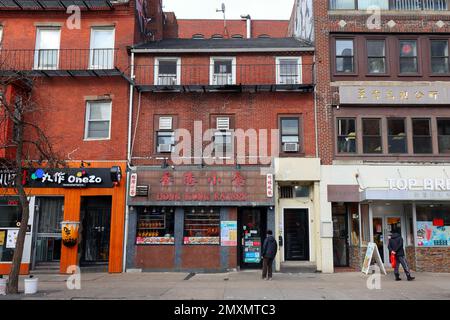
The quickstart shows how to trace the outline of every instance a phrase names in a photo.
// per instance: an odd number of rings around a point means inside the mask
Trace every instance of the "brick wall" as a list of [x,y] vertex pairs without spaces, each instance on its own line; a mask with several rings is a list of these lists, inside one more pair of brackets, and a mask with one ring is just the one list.
[[406,256],[410,269],[415,271],[416,269],[416,258],[415,247],[411,246],[407,246],[405,249]]
[[[179,32],[178,36],[181,38],[191,38],[195,34],[203,34],[207,38],[211,38],[212,35],[217,34],[223,35],[225,37],[230,37],[237,34],[241,35],[246,39],[247,33],[246,20],[227,20],[227,30],[224,29],[224,21],[221,19],[179,19],[178,22]],[[289,21],[285,20],[252,20],[251,31],[251,37],[256,38],[261,35],[265,34],[274,37],[286,37],[288,28]]]
[[422,248],[416,247],[415,250],[416,261],[416,265],[417,271],[426,272],[443,272],[447,273],[450,272],[450,247],[444,247],[440,248],[436,247],[430,248]]
[[362,265],[363,259],[361,256],[361,249],[360,247],[350,246],[349,249],[349,267],[359,270],[360,269]]

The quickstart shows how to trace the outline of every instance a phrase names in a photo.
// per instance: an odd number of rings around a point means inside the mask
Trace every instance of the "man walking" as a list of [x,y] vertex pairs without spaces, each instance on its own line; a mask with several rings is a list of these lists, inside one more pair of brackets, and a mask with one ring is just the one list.
[[261,255],[263,259],[262,279],[271,280],[272,280],[272,265],[277,252],[277,244],[275,239],[271,230],[267,230],[267,236],[263,244]]
[[395,278],[396,282],[401,280],[399,272],[399,265],[401,264],[407,277],[407,280],[410,281],[415,279],[415,277],[412,277],[406,260],[405,255],[403,244],[403,239],[400,234],[398,230],[394,230],[389,240],[388,249],[390,253],[395,255],[397,262],[394,269]]

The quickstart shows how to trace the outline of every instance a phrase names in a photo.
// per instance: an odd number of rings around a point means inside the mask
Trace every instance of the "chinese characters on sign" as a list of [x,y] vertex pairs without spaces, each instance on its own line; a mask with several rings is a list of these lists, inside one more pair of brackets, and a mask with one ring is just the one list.
[[137,173],[132,173],[130,176],[130,195],[131,197],[135,197],[136,196],[137,178]]
[[273,198],[273,174],[267,174],[266,179],[267,197],[271,198],[272,196]]
[[446,104],[450,96],[450,87],[420,86],[399,86],[362,86],[340,86],[339,88],[340,104],[423,104]]

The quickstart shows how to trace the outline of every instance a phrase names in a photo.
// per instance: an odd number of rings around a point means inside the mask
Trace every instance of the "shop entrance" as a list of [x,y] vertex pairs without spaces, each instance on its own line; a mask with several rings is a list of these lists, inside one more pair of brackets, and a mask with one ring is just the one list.
[[309,228],[308,209],[284,209],[284,236],[285,242],[284,249],[285,261],[309,261]]
[[61,245],[62,241],[61,228],[61,224],[64,214],[64,197],[41,197],[36,199],[36,207],[34,221],[35,228],[33,237],[34,239],[32,269],[38,268],[59,269],[59,263],[61,255]]
[[403,236],[402,224],[403,218],[399,216],[386,216],[384,217],[373,217],[373,229],[374,241],[376,244],[380,253],[381,258],[385,264],[389,264],[387,257],[389,257],[388,246],[389,240],[391,235],[395,231]]
[[261,268],[262,264],[261,251],[263,242],[265,238],[267,230],[267,213],[265,209],[259,208],[241,208],[238,213],[238,221],[239,239],[241,239],[241,244],[238,251],[239,259],[239,264],[241,268]]
[[335,267],[345,267],[349,266],[349,259],[348,236],[348,212],[347,205],[343,203],[333,203],[332,206],[333,233],[333,261]]
[[99,265],[107,264],[109,257],[110,228],[111,216],[111,197],[82,197],[81,204],[80,220],[81,222],[79,234],[81,237],[81,245],[79,248],[79,255],[80,266]]

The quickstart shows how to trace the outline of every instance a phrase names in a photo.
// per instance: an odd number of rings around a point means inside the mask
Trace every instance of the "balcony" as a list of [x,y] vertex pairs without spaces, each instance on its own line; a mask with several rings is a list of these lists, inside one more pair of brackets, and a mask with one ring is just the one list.
[[26,49],[17,49],[13,50],[3,49],[0,52],[0,76],[13,76],[20,73],[31,77],[42,76],[52,77],[53,76],[118,76],[122,74],[118,66],[118,49],[38,49],[34,50]]
[[164,69],[163,72],[158,72],[158,65],[139,65],[135,66],[135,77],[134,81],[137,89],[142,92],[213,92],[220,91],[243,92],[256,92],[289,91],[312,92],[313,88],[313,78],[314,64],[300,64],[296,63],[278,64],[253,64],[249,65],[235,64],[231,65],[227,68],[215,68],[213,64],[195,65],[182,64],[176,67]]
[[329,0],[329,6],[330,10],[365,10],[372,6],[377,6],[382,10],[405,11],[448,11],[448,0]]

